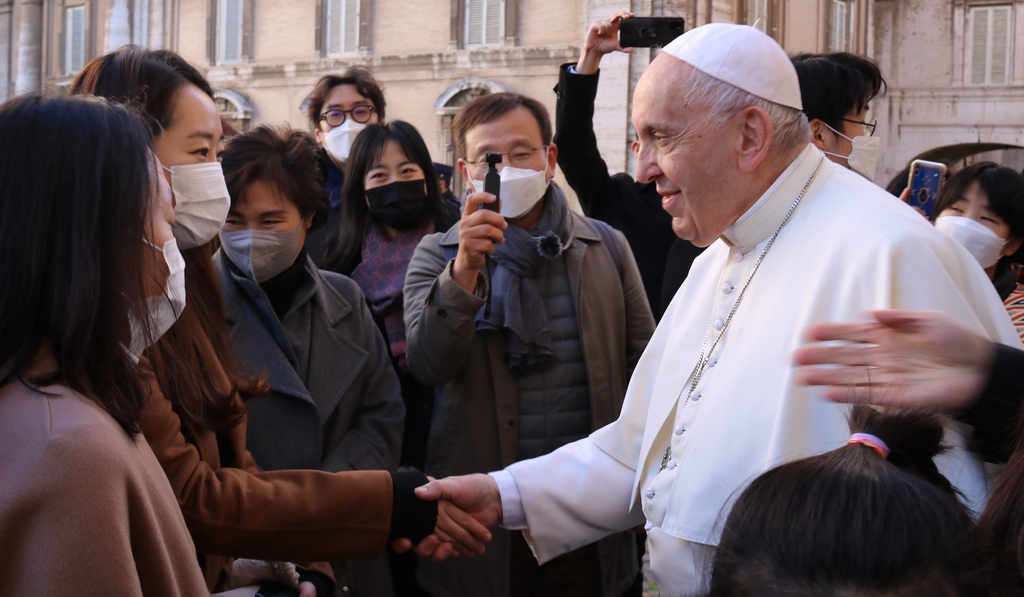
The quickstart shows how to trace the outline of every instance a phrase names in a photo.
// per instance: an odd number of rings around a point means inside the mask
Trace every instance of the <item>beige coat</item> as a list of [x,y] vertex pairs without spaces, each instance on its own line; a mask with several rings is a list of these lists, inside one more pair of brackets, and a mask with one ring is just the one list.
[[[483,305],[484,280],[475,296],[463,290],[451,277],[451,262],[446,259],[445,247],[458,246],[458,227],[423,238],[408,268],[405,286],[405,319],[407,330],[407,357],[411,371],[423,384],[444,386],[436,402],[427,455],[427,473],[438,477],[494,471],[518,461],[518,381],[505,365],[503,340],[500,334],[481,335],[475,332],[475,317]],[[622,263],[622,274],[596,226],[600,224],[572,212],[575,236],[565,255],[590,388],[592,429],[599,428],[617,419],[630,375],[654,330],[655,325],[633,255],[620,232],[612,232]],[[420,582],[436,595],[490,596],[508,594],[508,551],[507,536],[499,530],[484,557],[439,563],[420,561]],[[632,535],[617,534],[599,542],[605,597],[621,594],[637,574]]]
[[[33,391],[17,380],[0,388],[0,596],[106,596],[187,597],[209,595],[199,567],[194,546],[168,480],[145,438],[140,434],[134,440],[96,403],[59,385]],[[42,364],[55,369],[52,356],[47,355]]]

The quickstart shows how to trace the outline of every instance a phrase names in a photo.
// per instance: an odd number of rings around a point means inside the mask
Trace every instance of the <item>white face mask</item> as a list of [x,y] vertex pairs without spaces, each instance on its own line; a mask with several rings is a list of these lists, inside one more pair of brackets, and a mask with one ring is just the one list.
[[[501,205],[500,214],[506,218],[516,218],[524,215],[531,210],[544,195],[548,186],[545,171],[505,167],[500,172],[500,201]],[[475,179],[472,184],[475,190],[484,191],[484,181]]]
[[859,173],[872,181],[876,171],[878,154],[880,149],[880,138],[861,135],[851,138],[844,135],[826,124],[828,128],[838,135],[850,141],[852,145],[851,153],[847,156],[825,151],[829,155],[847,159],[849,165],[852,170]]
[[220,162],[204,163],[165,167],[171,173],[171,185],[176,202],[174,209],[175,221],[173,228],[174,235],[182,249],[189,249],[203,245],[215,237],[222,227],[230,208],[230,198]]
[[258,283],[262,283],[280,274],[293,264],[299,253],[299,235],[302,224],[292,232],[281,232],[258,230],[222,231],[220,234],[222,246],[225,254],[235,266]]
[[169,272],[165,285],[164,295],[147,297],[146,304],[149,322],[141,323],[132,319],[130,323],[131,327],[131,339],[129,353],[137,360],[144,350],[153,344],[168,331],[180,316],[185,307],[186,301],[185,276],[185,262],[178,248],[176,240],[172,238],[165,243],[162,248],[153,246],[162,253]]
[[935,224],[936,228],[954,239],[971,253],[984,269],[996,265],[1008,240],[1000,237],[989,228],[973,219],[960,216],[943,216],[936,219]]
[[343,123],[323,135],[325,149],[334,159],[342,163],[347,163],[350,153],[352,145],[356,137],[367,125],[363,123],[358,123],[348,117]]

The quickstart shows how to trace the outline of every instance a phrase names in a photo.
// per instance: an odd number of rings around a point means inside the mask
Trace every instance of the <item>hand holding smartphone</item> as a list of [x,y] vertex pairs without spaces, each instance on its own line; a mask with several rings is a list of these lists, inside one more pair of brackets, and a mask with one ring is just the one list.
[[928,219],[932,221],[935,203],[939,189],[944,180],[947,169],[945,164],[923,160],[915,160],[910,164],[909,179],[909,185],[910,191],[907,204],[922,210]]
[[684,33],[685,23],[683,18],[673,17],[635,17],[628,19],[623,19],[620,24],[619,37],[619,43],[622,48],[631,47],[663,47]]

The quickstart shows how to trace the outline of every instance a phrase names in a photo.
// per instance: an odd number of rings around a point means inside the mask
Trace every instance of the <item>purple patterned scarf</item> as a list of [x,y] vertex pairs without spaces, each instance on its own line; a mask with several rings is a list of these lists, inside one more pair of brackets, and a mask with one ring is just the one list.
[[402,232],[393,240],[388,240],[386,233],[379,223],[368,220],[361,262],[352,273],[351,278],[362,288],[372,312],[384,320],[392,357],[397,358],[400,371],[408,371],[405,355],[406,347],[403,300],[403,287],[407,269],[416,247],[424,236],[436,231],[432,219],[424,226]]

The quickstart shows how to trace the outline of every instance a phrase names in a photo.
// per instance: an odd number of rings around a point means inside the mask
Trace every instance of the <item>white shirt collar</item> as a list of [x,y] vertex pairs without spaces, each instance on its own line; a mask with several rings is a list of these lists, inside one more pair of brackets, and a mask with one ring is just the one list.
[[799,154],[756,202],[728,228],[723,232],[722,237],[728,244],[734,246],[744,253],[748,252],[772,235],[782,222],[796,197],[814,171],[822,152],[809,143],[806,148]]

